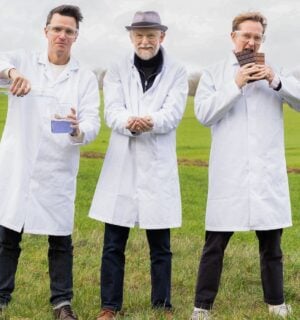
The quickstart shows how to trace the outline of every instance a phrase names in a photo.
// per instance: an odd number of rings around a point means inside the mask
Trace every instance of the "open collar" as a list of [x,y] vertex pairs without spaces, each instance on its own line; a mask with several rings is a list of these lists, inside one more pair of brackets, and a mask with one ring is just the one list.
[[66,66],[65,70],[60,74],[58,78],[54,80],[50,66],[50,63],[48,57],[48,52],[46,51],[39,55],[38,62],[39,64],[44,65],[44,73],[47,78],[53,81],[53,79],[55,83],[63,81],[68,78],[69,78],[71,72],[75,71],[79,69],[79,63],[76,59],[71,56],[69,61]]

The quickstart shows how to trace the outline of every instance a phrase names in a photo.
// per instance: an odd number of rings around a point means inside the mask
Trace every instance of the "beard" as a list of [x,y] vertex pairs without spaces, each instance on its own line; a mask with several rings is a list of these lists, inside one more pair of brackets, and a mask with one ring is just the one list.
[[[159,50],[159,45],[155,47],[151,46],[142,46],[139,48],[137,48],[136,53],[139,58],[143,60],[149,60],[155,56],[156,56]],[[151,50],[144,50],[141,48],[151,48]]]

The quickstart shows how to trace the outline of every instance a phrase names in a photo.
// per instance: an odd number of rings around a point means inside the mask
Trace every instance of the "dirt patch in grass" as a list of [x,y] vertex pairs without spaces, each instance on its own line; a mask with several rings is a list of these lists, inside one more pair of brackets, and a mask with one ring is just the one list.
[[[206,167],[208,167],[208,162],[203,160],[197,159],[191,159],[183,158],[179,158],[178,160],[178,164],[180,165],[187,166]],[[81,152],[81,157],[85,158],[100,159],[104,159],[105,155],[104,153],[89,151],[87,152]],[[288,173],[300,174],[300,168],[288,167],[287,170]]]
[[84,158],[99,159],[104,159],[105,155],[104,153],[89,151],[85,152],[81,152],[81,157]]
[[203,167],[208,167],[208,163],[209,162],[198,159],[191,159],[183,158],[179,158],[178,160],[178,164],[186,166],[190,166]]
[[289,167],[288,169],[287,167],[287,172],[290,173],[300,174],[300,168],[293,168]]

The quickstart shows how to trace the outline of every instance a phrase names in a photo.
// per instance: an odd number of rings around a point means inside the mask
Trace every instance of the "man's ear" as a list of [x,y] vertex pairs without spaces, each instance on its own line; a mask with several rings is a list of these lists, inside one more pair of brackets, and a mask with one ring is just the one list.
[[161,31],[160,39],[160,43],[162,43],[164,39],[166,34],[165,33],[164,31]]
[[235,36],[235,32],[231,32],[231,39],[233,40]]

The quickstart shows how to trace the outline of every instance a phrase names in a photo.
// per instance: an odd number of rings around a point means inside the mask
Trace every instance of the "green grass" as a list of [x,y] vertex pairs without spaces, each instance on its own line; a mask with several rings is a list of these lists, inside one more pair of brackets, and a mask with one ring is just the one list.
[[[193,307],[194,290],[198,264],[204,238],[204,217],[207,187],[207,167],[179,165],[183,206],[183,227],[172,231],[173,269],[172,299],[175,309],[175,317],[179,320],[188,319]],[[73,237],[74,243],[74,307],[82,320],[94,319],[99,310],[99,272],[103,233],[103,224],[88,218],[87,214],[103,160],[82,157],[78,181],[75,228]],[[216,319],[242,320],[247,319],[273,319],[268,316],[266,307],[262,300],[262,292],[259,273],[258,245],[253,232],[235,233],[226,252],[221,285],[214,309]],[[22,245],[23,249],[16,278],[16,289],[13,295],[13,300],[6,313],[8,319],[52,319],[49,303],[49,287],[47,253],[47,238],[42,236],[24,235]],[[120,319],[129,320],[159,320],[164,318],[159,312],[154,312],[150,307],[149,253],[144,230],[133,229],[128,240],[124,300],[124,316]],[[292,205],[294,216],[294,227],[285,230],[283,240],[283,249],[285,253],[285,293],[288,302],[292,304],[294,311],[294,319],[300,319],[300,259],[299,254],[300,232],[300,174],[289,174]],[[198,124],[193,114],[192,98],[190,98],[185,116],[178,130],[178,155],[180,159],[208,161],[210,141],[210,130]],[[288,166],[300,168],[300,142],[299,137],[300,115],[285,107],[287,159]],[[101,133],[91,145],[84,147],[81,151],[105,152],[109,137],[109,131],[103,123]],[[6,110],[6,102],[5,97],[0,96],[0,132],[2,131]]]

